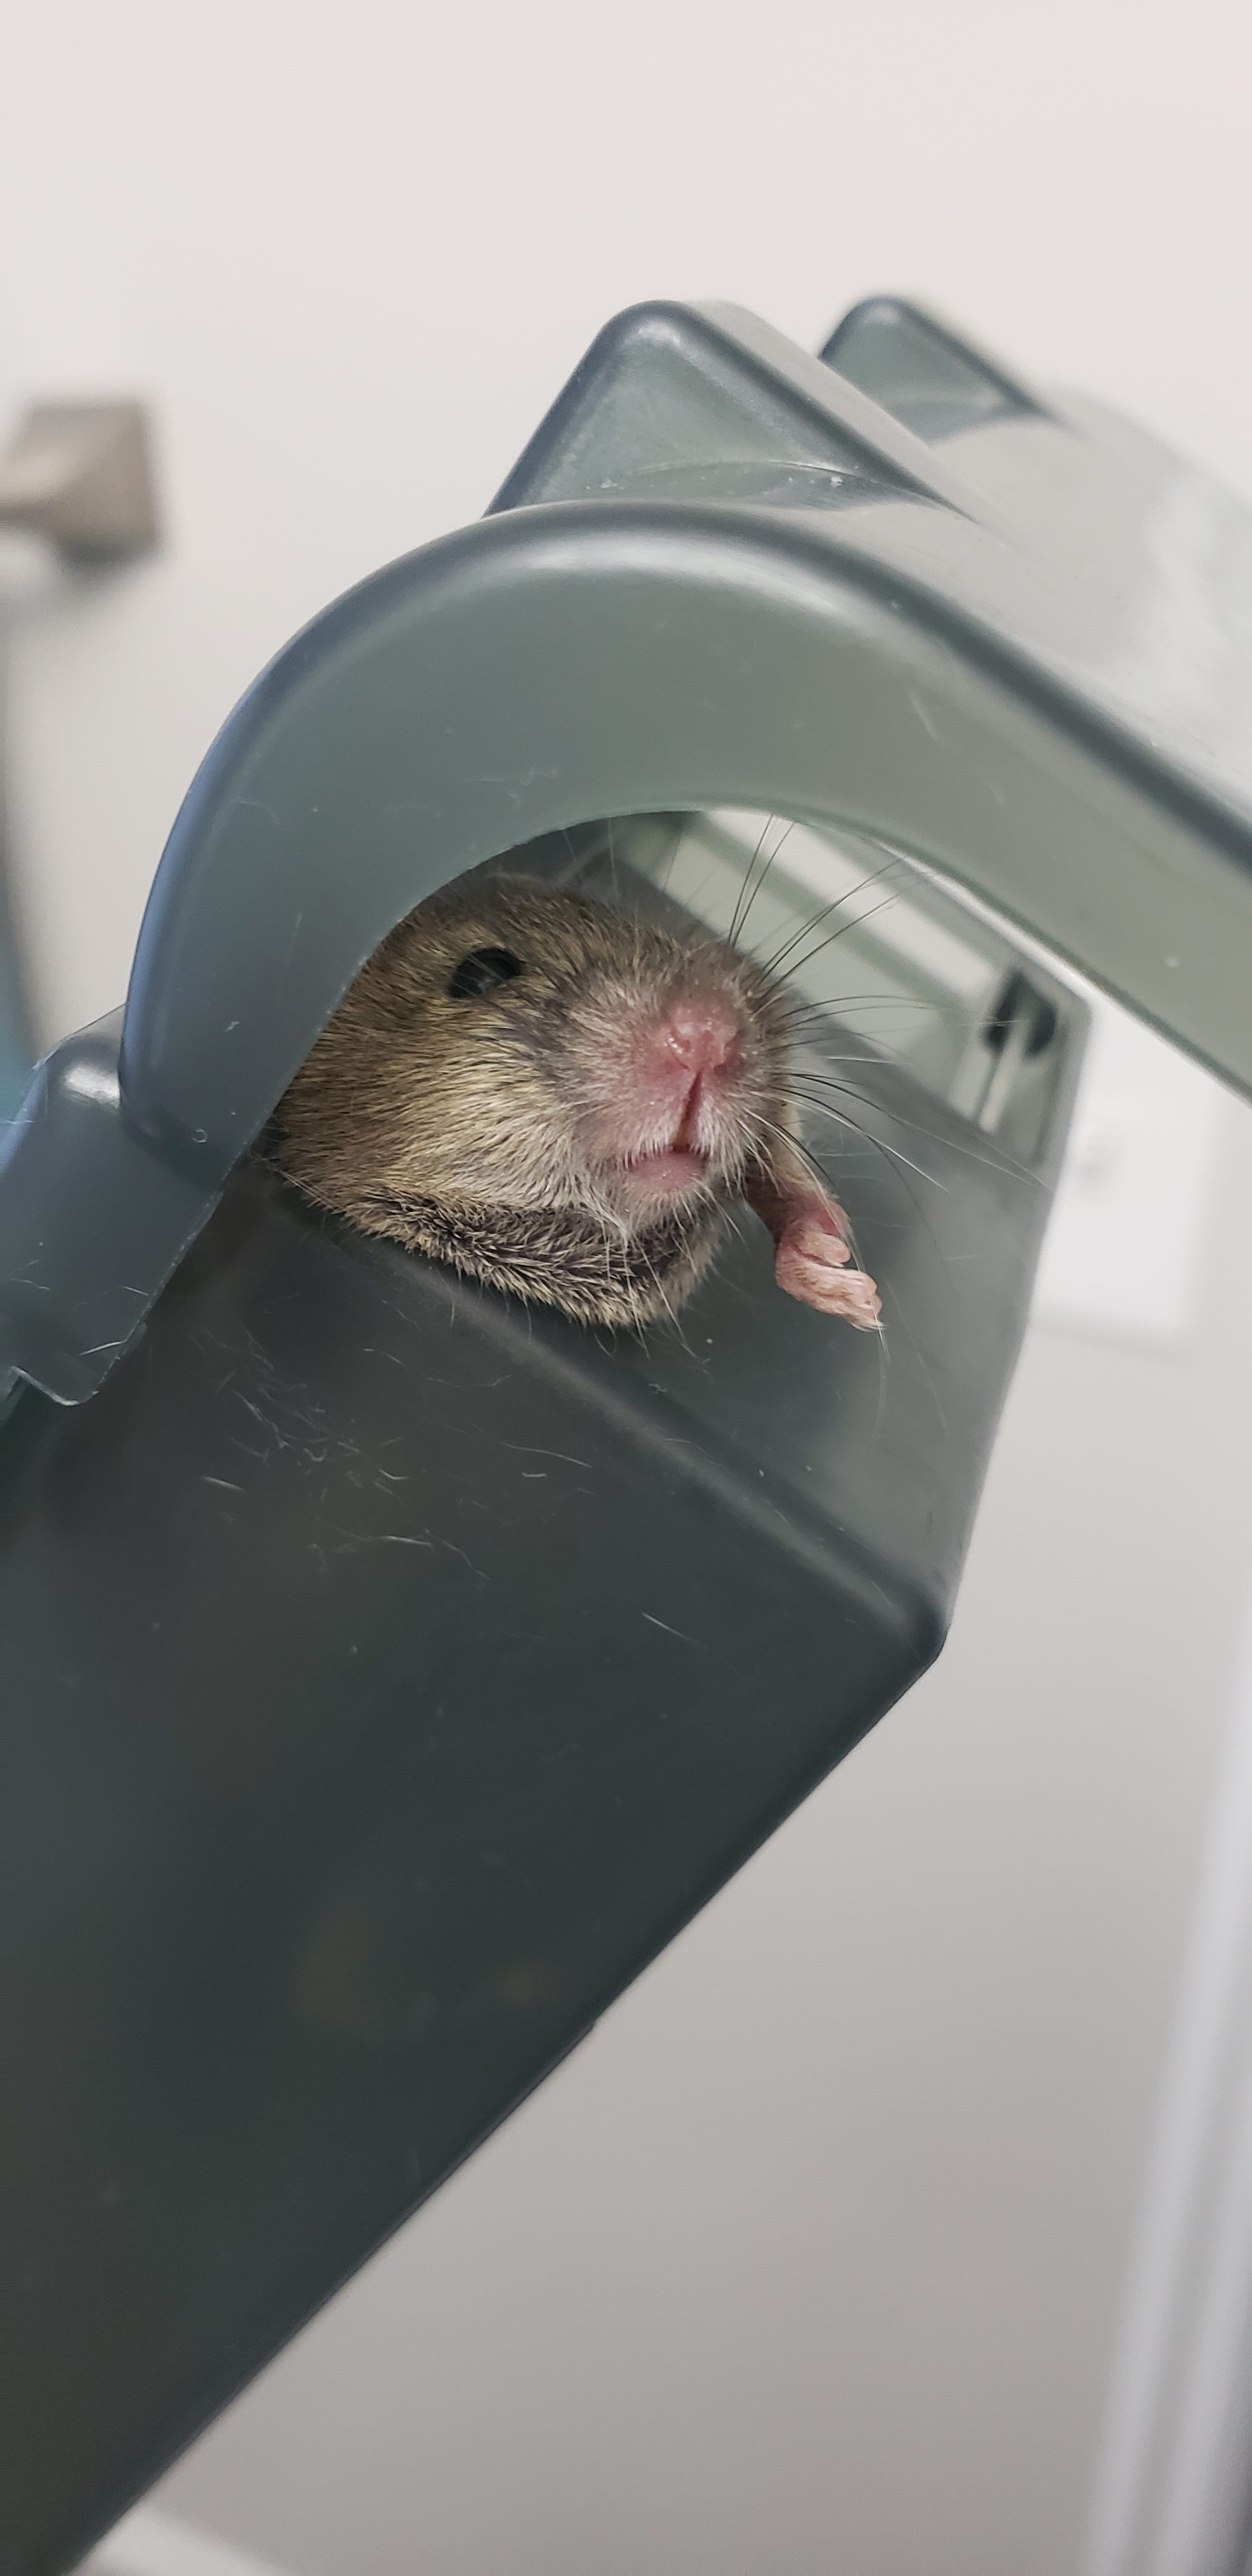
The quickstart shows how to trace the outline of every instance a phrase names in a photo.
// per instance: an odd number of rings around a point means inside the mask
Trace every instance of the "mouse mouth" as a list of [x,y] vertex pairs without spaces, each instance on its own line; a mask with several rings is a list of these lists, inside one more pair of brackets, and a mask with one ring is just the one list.
[[709,1177],[710,1157],[697,1147],[680,1143],[630,1156],[618,1167],[627,1182],[667,1199],[687,1194],[705,1184]]
[[686,1142],[674,1142],[618,1158],[600,1167],[610,1196],[628,1223],[641,1224],[699,1201],[706,1201],[725,1184],[726,1176],[721,1157]]
[[723,1080],[719,1080],[721,1059],[711,1071],[663,1061],[658,1068],[649,1062],[636,1107],[626,1083],[612,1122],[618,1129],[617,1136],[602,1135],[600,1167],[605,1183],[620,1210],[634,1223],[727,1190],[742,1165],[742,1120]]

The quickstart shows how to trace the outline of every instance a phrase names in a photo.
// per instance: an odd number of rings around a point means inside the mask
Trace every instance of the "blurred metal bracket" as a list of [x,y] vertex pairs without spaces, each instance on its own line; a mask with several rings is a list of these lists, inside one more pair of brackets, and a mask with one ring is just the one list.
[[0,527],[28,531],[46,538],[66,561],[85,565],[125,561],[154,548],[160,534],[146,409],[135,400],[42,403],[28,407],[6,452],[0,456]]

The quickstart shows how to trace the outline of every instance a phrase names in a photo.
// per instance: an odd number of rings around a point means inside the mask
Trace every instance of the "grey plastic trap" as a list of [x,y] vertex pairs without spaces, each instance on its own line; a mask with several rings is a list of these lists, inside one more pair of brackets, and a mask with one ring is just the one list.
[[[146,917],[124,1017],[69,1042],[41,1068],[0,1172],[0,1370],[17,1401],[0,1440],[4,1980],[8,2266],[0,2336],[10,2466],[0,2496],[3,2576],[62,2569],[480,2138],[922,1669],[942,1639],[1025,1310],[1076,1071],[1083,1013],[1065,988],[934,882],[961,879],[1241,1082],[1248,1079],[1249,825],[1236,719],[1251,678],[1240,658],[1235,504],[1123,425],[1038,400],[922,315],[879,303],[844,323],[823,365],[744,315],[647,307],[602,334],[483,523],[386,570],[330,609],[263,674],[210,753],[171,836]],[[673,1330],[613,1338],[535,1315],[313,1218],[247,1152],[363,957],[424,892],[479,863],[569,874],[618,901],[720,921],[756,815],[797,819],[760,892],[762,940],[829,888],[851,921],[814,1047],[842,1069],[852,1124],[819,1138],[884,1293],[891,1356],[777,1295],[764,1233],[748,1226]],[[1211,646],[1199,699],[1167,613],[1183,591]],[[867,982],[896,1014],[885,1053],[854,1007]],[[897,901],[878,916],[854,892],[886,867]]]

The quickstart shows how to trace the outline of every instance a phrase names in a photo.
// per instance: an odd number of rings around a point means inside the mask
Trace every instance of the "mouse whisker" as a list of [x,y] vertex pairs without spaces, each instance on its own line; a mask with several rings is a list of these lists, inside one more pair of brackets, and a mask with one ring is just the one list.
[[[772,954],[760,961],[763,971],[777,978],[783,961],[794,952],[820,923],[907,863],[894,855],[882,868],[870,872],[813,915]],[[871,912],[854,918],[833,936],[842,935],[842,930],[857,927],[861,921],[873,917]],[[872,910],[876,911],[897,900],[894,892]],[[806,956],[799,961],[800,969],[810,961]],[[821,951],[813,950],[811,956]]]
[[[828,1101],[797,1086],[794,1096],[810,1108],[848,1128],[881,1153],[946,1194],[947,1186],[938,1177],[883,1140],[846,1113],[832,1107]],[[858,1098],[862,1096],[852,1093],[847,1096]],[[845,1086],[833,1086],[843,1092]]]
[[[1038,1174],[1003,1149],[980,1151],[964,1137],[931,1128],[893,1106],[888,1113],[893,1123],[924,1139],[958,1151],[967,1159],[991,1170],[1030,1180],[1041,1186]],[[853,1087],[807,1064],[800,1068],[794,1080],[816,1091],[827,1090],[854,1099],[866,1107],[881,1109],[881,1105]],[[856,1060],[832,1057],[827,1062],[843,1062]]]
[[782,974],[773,969],[776,982],[785,985],[794,976],[804,972],[829,947],[852,931],[859,929],[878,914],[894,905],[898,897],[888,894],[861,914],[841,924],[813,947],[791,963]]
[[755,869],[768,840],[768,835],[777,817],[769,814],[765,820],[761,833],[752,856],[748,863],[733,913],[727,941],[733,948],[738,941],[759,887],[773,863],[776,852],[767,853],[756,882],[752,882]]

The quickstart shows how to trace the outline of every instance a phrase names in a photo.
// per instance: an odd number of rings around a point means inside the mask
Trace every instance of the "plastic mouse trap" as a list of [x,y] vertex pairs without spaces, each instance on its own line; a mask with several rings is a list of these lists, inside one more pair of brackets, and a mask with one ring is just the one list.
[[[1244,527],[1234,502],[1125,425],[1036,395],[924,314],[882,303],[853,315],[818,361],[743,314],[650,306],[601,334],[484,521],[379,573],[326,612],[264,672],[205,759],[160,863],[124,1013],[67,1042],[38,1070],[0,1166],[0,1708],[6,2226],[21,2251],[0,2295],[8,2463],[0,2491],[0,2576],[65,2569],[336,2286],[546,2072],[681,1925],[923,1670],[942,1642],[1027,1305],[1076,1080],[1085,1013],[1039,947],[1069,958],[1238,1082],[1251,1078],[1252,826],[1236,671],[1245,631],[1217,593],[1237,549],[1199,540],[1184,566],[1161,532]],[[885,1335],[857,1334],[777,1292],[767,1233],[747,1212],[676,1322],[614,1335],[525,1308],[312,1212],[254,1153],[272,1110],[365,957],[426,892],[483,865],[540,872],[673,924],[741,932],[804,1001],[805,1140],[854,1218],[858,1256],[883,1289]],[[1169,599],[1188,582],[1189,620],[1209,619],[1214,703],[1198,713],[1169,664]]]

